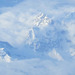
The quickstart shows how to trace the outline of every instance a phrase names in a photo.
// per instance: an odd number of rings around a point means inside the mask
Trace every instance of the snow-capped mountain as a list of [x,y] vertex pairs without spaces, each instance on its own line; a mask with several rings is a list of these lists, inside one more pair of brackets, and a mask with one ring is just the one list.
[[4,50],[4,48],[0,48],[0,61],[4,61],[9,62],[11,61],[10,57],[11,58]]
[[[67,37],[70,35],[66,33],[69,31],[67,29],[69,28],[64,27],[68,25],[65,24],[66,22],[63,20],[59,22],[57,19],[57,21],[53,21],[55,20],[51,18],[44,15],[45,14],[40,13],[40,14],[33,15],[33,18],[29,20],[33,21],[32,22],[31,27],[30,25],[26,27],[25,26],[24,24],[20,30],[19,27],[16,32],[13,32],[14,33],[13,36],[15,35],[16,37],[15,38],[13,37],[10,38],[14,38],[13,42],[12,42],[8,40],[5,40],[8,42],[4,42],[0,41],[0,48],[4,48],[4,50],[10,57],[17,59],[23,59],[35,57],[39,57],[43,55],[43,57],[44,59],[44,55],[46,57],[50,57],[48,56],[48,52],[52,51],[54,49],[58,51],[56,52],[59,52],[63,57],[66,56],[70,56],[69,53],[70,52],[72,53],[72,51],[70,51],[71,41],[73,41]],[[20,40],[20,42],[16,47],[14,43],[18,43]],[[22,21],[22,22],[19,20],[21,23],[21,24],[25,23]],[[21,33],[21,34],[25,34],[21,36],[19,34]],[[23,28],[26,30],[22,31],[22,29]],[[12,33],[11,31],[9,34],[9,36],[11,36],[10,33]],[[69,49],[70,50],[65,50],[65,49]],[[18,34],[19,36],[18,38],[17,36]],[[63,23],[63,21],[64,22],[64,26]],[[20,31],[18,31],[19,28]],[[24,17],[23,19],[25,19]],[[61,23],[61,27],[60,25]],[[20,47],[17,47],[18,46]]]
[[[0,2],[0,75],[75,75],[75,36],[75,1],[73,0],[51,0],[24,0],[21,2],[22,0],[11,0],[13,1],[7,0],[7,2],[4,0],[2,0]],[[2,2],[5,6],[2,7]],[[12,1],[12,5],[10,5],[11,3]],[[4,3],[3,1],[4,1],[6,2]],[[6,6],[5,4],[6,3]],[[14,3],[16,4],[13,4]],[[11,7],[8,7],[9,6]]]

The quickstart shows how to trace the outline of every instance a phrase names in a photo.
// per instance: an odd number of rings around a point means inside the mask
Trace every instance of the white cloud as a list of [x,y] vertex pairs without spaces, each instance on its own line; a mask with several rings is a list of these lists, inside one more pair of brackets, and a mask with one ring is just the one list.
[[0,62],[0,68],[1,66],[0,70],[0,74],[3,75],[6,73],[6,75],[11,75],[9,74],[14,75],[18,75],[16,74],[21,75],[26,75],[24,74],[29,75],[42,75],[40,74],[45,75],[47,75],[45,74],[50,75],[64,75],[62,74],[66,75],[70,75],[68,74],[74,75],[75,73],[74,69],[75,65],[75,61],[69,61],[71,62],[66,61],[60,62],[62,63],[59,62],[55,64],[51,61],[49,60],[34,59],[26,59],[24,60],[16,60],[9,63],[4,62]]
[[56,51],[54,48],[52,51],[47,54],[50,56],[50,57],[55,59],[59,61],[63,61],[63,59],[61,55],[57,52]]
[[[2,41],[6,41],[10,43],[10,44],[14,46],[18,46],[19,44],[19,46],[23,44],[24,43],[29,41],[29,43],[35,39],[35,36],[33,28],[34,27],[38,25],[36,24],[35,23],[37,19],[38,21],[37,20],[38,23],[39,24],[38,27],[42,29],[43,29],[43,27],[48,25],[49,21],[50,20],[46,19],[48,18],[42,15],[42,19],[40,16],[39,21],[38,19],[39,14],[38,16],[38,14],[32,15],[27,13],[27,14],[23,12],[23,13],[20,12],[17,16],[16,13],[15,13],[11,11],[8,12],[6,12],[0,15],[0,31],[1,29],[0,36],[1,36],[0,39]],[[32,35],[32,37],[29,36]]]

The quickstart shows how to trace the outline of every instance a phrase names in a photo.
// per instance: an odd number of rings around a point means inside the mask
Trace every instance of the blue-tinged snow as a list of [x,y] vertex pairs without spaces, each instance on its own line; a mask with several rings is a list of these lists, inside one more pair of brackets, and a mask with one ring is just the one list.
[[0,75],[75,75],[75,36],[75,1],[73,0],[61,0],[63,1],[57,0],[11,0],[13,1],[7,0],[0,0]]

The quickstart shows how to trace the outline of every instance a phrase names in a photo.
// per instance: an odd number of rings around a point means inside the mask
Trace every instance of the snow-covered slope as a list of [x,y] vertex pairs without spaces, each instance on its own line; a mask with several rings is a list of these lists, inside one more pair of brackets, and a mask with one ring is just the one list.
[[44,1],[38,0],[26,0],[12,7],[8,8],[3,8],[2,12],[0,15],[0,65],[1,69],[0,70],[0,74],[3,75],[6,71],[6,75],[75,75],[75,53],[75,14],[75,7],[74,3],[75,1],[70,2],[70,1],[66,0],[61,1],[57,0],[48,0]]
[[[26,15],[23,15],[23,17],[22,16],[16,21],[18,21],[23,25],[16,25],[17,28],[16,29],[15,28],[11,23],[9,26],[13,26],[11,29],[11,27],[7,28],[5,27],[6,24],[2,24],[5,25],[3,26],[0,27],[2,29],[4,28],[6,30],[1,30],[4,31],[1,33],[3,33],[1,37],[0,38],[7,41],[8,42],[4,42],[0,41],[0,48],[6,48],[3,50],[5,50],[7,54],[11,56],[12,58],[19,59],[23,59],[27,58],[38,57],[42,56],[42,54],[44,55],[43,57],[44,59],[44,56],[48,57],[49,57],[48,54],[48,52],[52,51],[54,49],[61,54],[64,58],[65,60],[65,56],[67,58],[66,56],[70,56],[70,52],[71,50],[69,49],[73,48],[73,49],[75,48],[70,46],[74,45],[74,43],[70,43],[74,41],[74,40],[68,37],[73,37],[74,33],[71,29],[70,31],[69,29],[70,29],[66,23],[67,23],[68,20],[69,22],[68,18],[72,16],[70,15],[69,15],[63,18],[61,21],[53,19],[53,18],[48,17],[45,15],[41,13],[37,14],[36,14],[30,17],[34,17],[27,21],[32,21],[32,23],[29,23],[27,27],[25,20],[24,22],[23,19],[24,21],[26,17],[24,17]],[[6,17],[3,18],[7,18],[7,16],[6,14],[8,13],[5,13],[0,16],[4,17],[2,16],[6,15]],[[3,37],[5,34],[7,38],[3,38]],[[8,30],[6,29],[10,29],[10,32],[9,30],[7,31]],[[8,32],[9,33],[4,32],[6,31]],[[22,24],[25,23],[25,25]],[[14,31],[13,31],[14,29],[16,30]],[[71,35],[70,33],[72,31]],[[13,23],[15,22],[10,22]],[[72,27],[74,26],[73,24]],[[10,34],[13,33],[12,35]],[[9,39],[10,36],[10,41]]]

